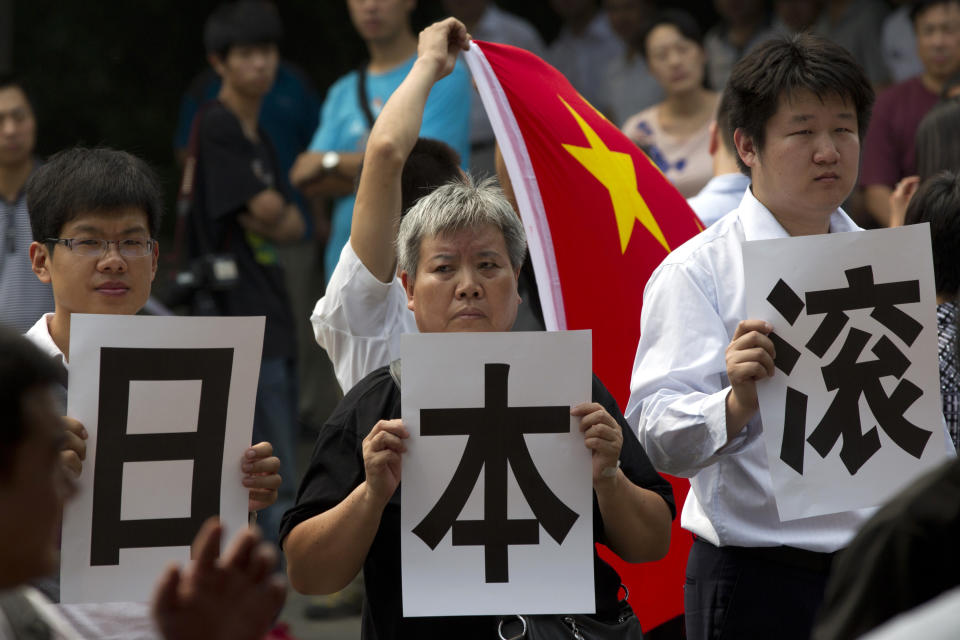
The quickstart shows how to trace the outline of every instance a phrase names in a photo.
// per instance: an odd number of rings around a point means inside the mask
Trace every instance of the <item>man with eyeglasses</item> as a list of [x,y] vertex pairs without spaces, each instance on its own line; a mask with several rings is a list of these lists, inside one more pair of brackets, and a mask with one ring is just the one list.
[[37,164],[34,154],[36,135],[36,122],[28,96],[21,83],[12,76],[0,76],[0,324],[13,328],[22,333],[28,329],[39,315],[54,310],[51,287],[37,280],[31,271],[28,249],[32,239],[24,189],[24,185]]
[[[141,160],[125,152],[108,149],[74,148],[55,154],[32,174],[25,187],[33,238],[28,250],[33,271],[41,282],[52,285],[55,312],[42,315],[25,335],[42,351],[64,367],[68,366],[71,314],[135,314],[147,303],[158,264],[159,246],[156,240],[161,214],[161,191],[154,172]],[[144,632],[127,637],[151,637],[149,631],[149,614],[146,603],[110,603],[106,604],[61,605],[60,611],[88,637],[104,637],[108,628],[138,629]],[[255,511],[267,508],[277,500],[280,464],[269,442],[261,442],[247,449],[242,464],[243,486],[249,490],[249,510]],[[79,476],[85,454],[86,430],[77,420],[66,417],[67,432],[61,453],[62,464],[75,476]],[[58,600],[56,580],[38,585],[51,599]],[[60,394],[61,414],[65,408],[65,394]]]

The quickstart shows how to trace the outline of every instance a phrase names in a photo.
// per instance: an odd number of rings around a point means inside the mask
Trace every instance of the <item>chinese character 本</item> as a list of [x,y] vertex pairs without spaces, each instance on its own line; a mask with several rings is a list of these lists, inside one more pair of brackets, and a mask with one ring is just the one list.
[[[453,546],[484,546],[485,578],[488,583],[509,581],[507,550],[510,545],[538,544],[540,524],[558,544],[562,543],[578,516],[551,491],[538,471],[525,442],[524,434],[566,433],[570,428],[570,415],[568,406],[509,407],[507,401],[508,364],[485,364],[485,406],[480,408],[421,410],[421,434],[425,436],[467,435],[468,439],[462,457],[450,482],[437,502],[427,515],[413,530],[431,549],[435,548],[451,528]],[[507,511],[507,467],[512,471],[523,494],[535,515],[534,519],[509,519]],[[482,520],[457,520],[478,480],[482,469],[484,473],[484,514]]]

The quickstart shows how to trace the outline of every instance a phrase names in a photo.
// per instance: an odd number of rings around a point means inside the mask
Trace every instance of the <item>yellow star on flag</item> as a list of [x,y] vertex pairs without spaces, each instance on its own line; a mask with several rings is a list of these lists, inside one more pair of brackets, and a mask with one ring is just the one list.
[[610,151],[600,137],[585,121],[562,97],[558,96],[576,120],[587,139],[590,147],[583,147],[567,144],[561,145],[598,180],[606,187],[610,195],[618,228],[622,253],[625,253],[630,240],[635,220],[639,220],[642,225],[657,239],[668,253],[670,248],[655,218],[638,190],[636,173],[632,157],[628,153]]

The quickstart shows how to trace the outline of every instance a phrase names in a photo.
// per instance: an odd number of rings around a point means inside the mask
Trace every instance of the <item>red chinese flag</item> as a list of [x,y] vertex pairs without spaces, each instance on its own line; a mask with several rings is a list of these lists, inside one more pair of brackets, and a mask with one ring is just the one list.
[[[669,252],[704,228],[680,194],[632,141],[581,97],[561,73],[531,53],[511,46],[475,41],[465,56],[500,146],[525,227],[548,330],[592,329],[594,370],[623,408],[628,398],[631,372],[639,336],[643,289],[650,274]],[[612,561],[630,591],[630,600],[646,630],[682,614],[684,570],[691,537],[679,529],[679,517],[675,520],[669,556],[656,564],[629,565],[602,548],[605,559]],[[679,508],[689,487],[687,481],[671,478]]]

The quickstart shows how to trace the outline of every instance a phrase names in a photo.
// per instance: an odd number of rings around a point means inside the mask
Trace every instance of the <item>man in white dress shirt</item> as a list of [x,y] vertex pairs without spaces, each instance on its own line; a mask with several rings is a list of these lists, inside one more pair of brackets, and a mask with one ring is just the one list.
[[742,241],[859,230],[839,207],[857,183],[861,135],[866,129],[874,94],[862,69],[841,47],[810,35],[764,42],[735,65],[725,92],[730,102],[730,122],[741,168],[752,180],[738,208],[670,254],[650,278],[644,293],[641,335],[633,371],[626,419],[638,427],[640,440],[658,471],[691,478],[691,489],[682,513],[682,525],[697,536],[688,561],[685,595],[686,630],[689,638],[807,638],[822,597],[832,553],[845,546],[869,514],[868,510],[780,522],[762,438],[756,382],[774,374],[774,350],[767,322],[746,318]]
[[[67,435],[50,389],[60,378],[55,362],[24,338],[9,329],[0,329],[0,410],[5,418],[0,423],[0,509],[6,516],[0,520],[0,640],[19,638],[48,638],[52,640],[80,640],[85,637],[105,637],[83,635],[38,591],[26,585],[27,581],[41,577],[57,567],[61,516],[64,503],[73,494],[73,481],[60,462],[60,450]],[[213,520],[207,522],[194,540],[194,560],[186,571],[170,566],[157,583],[153,606],[157,636],[168,640],[194,638],[201,636],[255,640],[263,637],[283,603],[286,588],[281,578],[272,574],[277,555],[270,545],[259,542],[260,534],[253,530],[240,531],[222,559],[218,559],[223,528]],[[116,637],[134,637],[134,629],[119,626]]]

